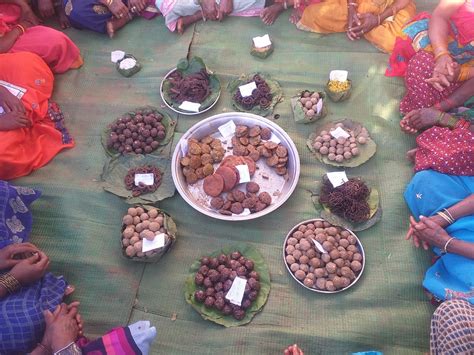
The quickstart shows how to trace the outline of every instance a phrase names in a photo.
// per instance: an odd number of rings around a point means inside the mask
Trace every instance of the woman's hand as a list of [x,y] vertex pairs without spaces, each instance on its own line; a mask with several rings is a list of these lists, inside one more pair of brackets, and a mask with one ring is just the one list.
[[38,252],[39,251],[37,247],[30,243],[22,243],[20,244],[11,244],[7,246],[0,250],[0,270],[10,269],[23,260],[21,257],[21,254]]
[[361,14],[357,14],[357,16],[359,23],[358,25],[352,28],[352,32],[355,37],[356,35],[356,38],[360,38],[365,34],[366,34],[376,27],[378,26],[378,16],[375,15],[371,13],[365,13]]
[[[450,237],[448,233],[437,223],[431,218],[420,216],[420,220],[417,224],[416,222],[411,224],[412,234],[414,237],[414,243],[416,247],[419,247],[419,241],[421,241],[424,249],[428,250],[429,246],[434,246],[442,249]],[[415,238],[418,239],[418,246],[415,242]]]
[[24,6],[21,7],[21,14],[20,21],[25,21],[31,24],[32,25],[28,27],[39,25],[41,21],[34,13],[26,2],[25,1]]
[[233,4],[232,0],[221,0],[219,6],[217,18],[220,21],[222,21],[224,17],[225,17],[232,13],[233,9]]
[[414,134],[420,130],[434,126],[436,124],[441,113],[442,112],[432,107],[428,108],[413,110],[403,117],[400,123],[401,130],[405,132],[405,133]]
[[359,39],[359,37],[357,37],[353,31],[358,26],[362,24],[357,16],[357,12],[355,7],[353,6],[349,6],[348,13],[348,18],[347,29],[346,33],[348,38],[353,41]]
[[288,346],[284,351],[284,355],[304,355],[303,351],[295,344],[294,345]]
[[0,115],[0,131],[8,131],[22,128],[26,128],[31,126],[31,122],[25,113],[12,112],[5,113]]
[[37,250],[34,255],[26,259],[22,260],[13,267],[9,272],[13,276],[19,281],[22,286],[30,284],[42,278],[46,272],[48,267],[50,263],[49,258],[42,251]]
[[69,306],[64,303],[60,304],[52,313],[48,310],[44,312],[46,327],[45,333],[41,343],[51,349],[55,352],[65,347],[72,342],[75,342],[82,328],[82,320],[80,326],[77,319],[81,317],[78,312],[78,302],[73,302]]
[[55,12],[52,0],[38,0],[38,9],[40,14],[43,19],[48,18],[54,16]]
[[127,6],[120,0],[113,0],[108,8],[116,18],[123,18],[129,14],[129,10]]
[[14,95],[10,93],[10,91],[3,86],[0,85],[0,106],[3,107],[3,110],[8,113],[9,112],[19,112],[24,113],[25,109],[23,104],[20,99],[19,99]]
[[137,14],[143,11],[147,6],[147,1],[145,0],[130,0],[129,3],[129,8],[131,13]]
[[218,10],[216,5],[215,0],[201,0],[201,6],[202,12],[204,19],[215,20],[217,19],[217,14]]

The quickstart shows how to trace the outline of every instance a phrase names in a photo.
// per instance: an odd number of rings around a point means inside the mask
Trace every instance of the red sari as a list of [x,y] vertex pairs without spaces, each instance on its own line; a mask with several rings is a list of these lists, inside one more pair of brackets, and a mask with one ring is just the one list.
[[0,54],[0,80],[13,84],[26,90],[21,100],[25,107],[28,117],[32,122],[31,127],[17,129],[9,131],[0,131],[0,179],[7,180],[27,175],[33,171],[45,165],[57,155],[62,149],[74,147],[74,143],[64,126],[62,115],[55,104],[49,104],[53,89],[54,77],[50,69],[38,55],[26,52]]
[[[43,26],[35,26],[27,29],[25,33],[18,38],[14,45],[10,48],[9,53],[22,52],[31,52],[40,56],[50,67],[54,73],[63,73],[70,69],[76,69],[83,65],[83,61],[78,48],[66,35],[61,32],[51,28]],[[4,35],[13,29],[15,25],[19,23],[19,19],[21,15],[21,10],[17,5],[11,4],[2,4],[0,6],[0,37]]]

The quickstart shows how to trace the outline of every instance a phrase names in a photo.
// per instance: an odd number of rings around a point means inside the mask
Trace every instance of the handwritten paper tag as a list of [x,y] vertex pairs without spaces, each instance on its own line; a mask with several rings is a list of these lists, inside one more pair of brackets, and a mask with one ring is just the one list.
[[348,71],[344,70],[332,70],[329,75],[329,79],[332,80],[337,81],[344,82],[347,80],[348,76]]
[[348,179],[345,171],[342,171],[338,172],[329,172],[326,174],[329,180],[333,186],[335,188],[342,185],[348,181]]
[[256,83],[254,82],[253,82],[240,86],[239,87],[240,92],[242,97],[248,97],[252,95],[253,90],[257,88]]
[[268,34],[263,35],[265,36],[258,36],[253,38],[253,42],[255,47],[258,48],[263,48],[271,45],[272,44],[270,38]]
[[327,252],[319,242],[314,239],[313,240],[313,241],[316,247],[321,253],[326,254]]
[[337,128],[331,131],[330,132],[330,133],[333,137],[337,139],[341,137],[346,139],[350,137],[350,134],[345,131],[345,130],[340,127],[337,127]]
[[240,306],[243,298],[245,289],[247,282],[247,280],[239,277],[235,277],[231,287],[227,293],[225,297],[231,303],[235,305]]
[[111,52],[111,60],[113,63],[117,63],[118,61],[123,59],[126,53],[125,52],[120,50],[116,50]]
[[145,238],[142,241],[142,252],[147,252],[156,249],[161,248],[165,246],[165,233],[161,233],[156,235],[154,239],[151,241]]
[[239,183],[245,183],[250,181],[250,175],[248,166],[245,164],[241,165],[238,165],[234,167],[238,170],[240,178]]
[[201,105],[202,104],[187,101],[183,101],[179,108],[186,111],[194,112],[198,113]]
[[229,121],[223,125],[219,126],[218,129],[224,139],[234,134],[236,129],[236,127],[235,123],[231,120],[232,121]]
[[148,186],[150,186],[154,184],[154,174],[152,173],[147,173],[143,174],[135,174],[134,179],[135,186],[139,186],[140,183],[142,183]]
[[15,96],[20,100],[27,91],[27,89],[21,87],[2,80],[0,80],[0,85],[6,88],[11,94]]
[[318,114],[320,113],[323,106],[323,99],[319,99],[316,105],[317,109],[316,114],[320,115]]

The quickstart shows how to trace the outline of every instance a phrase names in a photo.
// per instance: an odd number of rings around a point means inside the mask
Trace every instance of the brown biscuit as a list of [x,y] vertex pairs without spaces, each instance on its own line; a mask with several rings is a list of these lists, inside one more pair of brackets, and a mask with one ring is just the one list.
[[210,196],[215,197],[219,196],[222,192],[224,187],[224,180],[222,176],[218,174],[214,174],[206,177],[203,182],[203,188],[204,192]]
[[223,179],[224,183],[223,191],[229,191],[233,189],[238,182],[238,177],[236,172],[234,168],[226,166],[221,166],[216,170],[215,174],[221,175]]

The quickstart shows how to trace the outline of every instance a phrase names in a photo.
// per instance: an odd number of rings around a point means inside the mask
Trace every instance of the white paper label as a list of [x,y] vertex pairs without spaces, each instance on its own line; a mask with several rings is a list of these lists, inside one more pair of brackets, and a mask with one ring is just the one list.
[[270,140],[271,141],[277,144],[278,144],[282,141],[273,133],[272,134]]
[[318,114],[320,113],[323,106],[323,99],[319,99],[316,105],[317,109],[316,114],[320,115]]
[[233,135],[235,133],[236,127],[235,123],[231,120],[225,124],[218,127],[218,129],[221,134],[223,138],[226,138]]
[[253,82],[240,86],[239,87],[240,92],[242,97],[248,97],[252,95],[253,90],[257,88],[256,83],[254,82]]
[[329,172],[326,174],[329,180],[333,186],[335,188],[342,185],[348,181],[348,179],[345,171],[340,171],[342,172]]
[[145,238],[142,241],[142,251],[143,253],[156,249],[164,247],[165,243],[165,233],[161,233],[156,235],[154,239],[151,241]]
[[111,52],[111,60],[113,63],[117,63],[118,61],[123,59],[126,53],[125,52],[120,50],[116,50]]
[[344,82],[347,80],[348,76],[348,71],[344,70],[332,70],[329,75],[329,79],[332,80],[337,81]]
[[316,247],[321,253],[326,254],[327,252],[319,242],[313,239],[313,241]]
[[181,145],[180,146],[181,152],[183,157],[187,155],[188,151],[188,147],[187,142],[183,141]]
[[337,139],[341,137],[346,139],[350,137],[350,134],[345,131],[345,130],[340,127],[337,127],[337,128],[331,131],[330,132],[330,133],[333,137]]
[[135,67],[137,62],[136,61],[135,59],[131,58],[127,58],[123,60],[121,60],[119,65],[120,69],[127,70]]
[[150,186],[154,184],[154,174],[152,173],[147,173],[143,174],[135,174],[134,179],[135,186],[139,186],[140,183],[143,183],[145,185]]
[[239,183],[245,183],[250,181],[250,175],[248,166],[246,164],[242,165],[238,165],[234,167],[238,170],[240,178]]
[[269,35],[267,34],[263,35],[265,36],[254,37],[253,40],[254,46],[257,48],[263,48],[271,45],[271,41]]
[[231,303],[235,305],[240,306],[243,298],[245,289],[247,282],[247,280],[239,277],[235,277],[231,287],[227,293],[225,297]]
[[183,101],[179,108],[186,111],[194,112],[198,113],[201,105],[202,104],[187,101]]
[[27,91],[27,89],[15,85],[5,81],[0,80],[0,85],[6,88],[11,94],[15,96],[20,100]]

